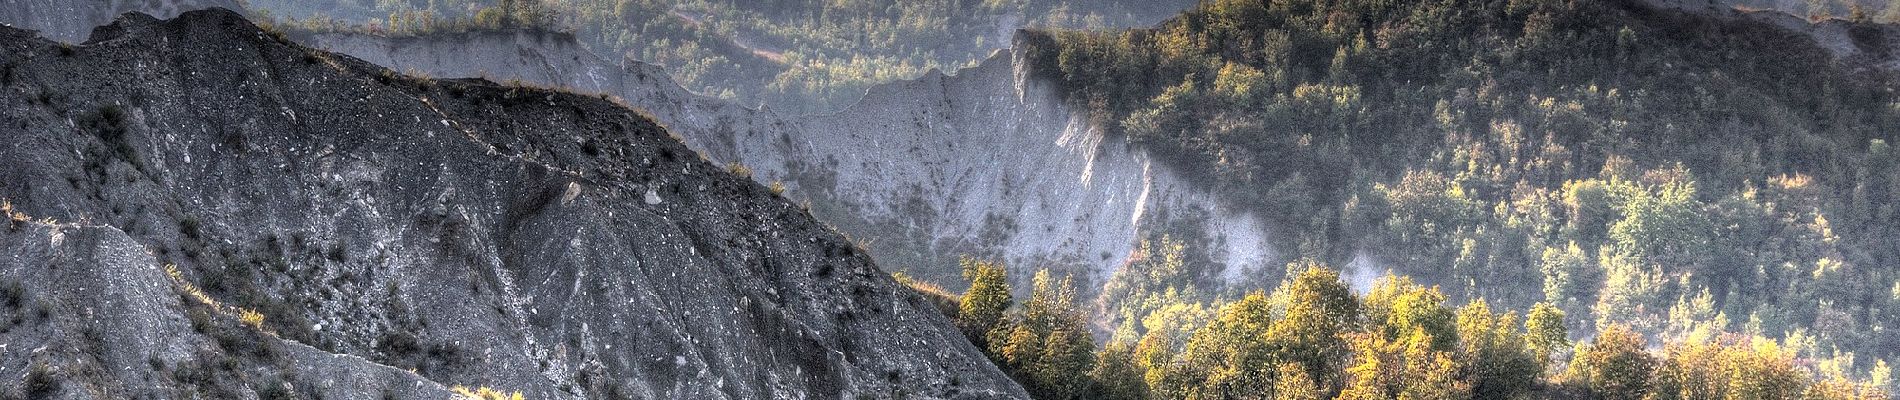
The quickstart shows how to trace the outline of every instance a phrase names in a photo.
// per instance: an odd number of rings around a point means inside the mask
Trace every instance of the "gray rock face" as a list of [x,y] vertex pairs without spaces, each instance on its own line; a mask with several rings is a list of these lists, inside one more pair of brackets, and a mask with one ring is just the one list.
[[[129,15],[79,46],[60,45],[18,30],[0,28],[0,194],[26,214],[71,224],[34,224],[0,235],[0,285],[17,283],[28,303],[44,302],[52,311],[0,334],[0,376],[24,376],[37,365],[51,365],[57,388],[29,385],[22,392],[70,398],[248,398],[288,393],[321,398],[440,397],[443,385],[486,386],[541,398],[1021,398],[1026,396],[921,299],[896,285],[856,247],[790,202],[697,156],[654,122],[605,99],[476,80],[436,81],[408,78],[353,58],[309,50],[257,29],[232,12],[203,10],[165,22]],[[258,310],[266,335],[234,321],[242,308]],[[225,306],[216,308],[183,293],[185,282]],[[171,284],[160,265],[176,264],[182,283]]]
[[819,217],[866,243],[881,265],[953,287],[958,285],[956,258],[969,255],[1003,259],[1024,275],[1043,267],[1079,272],[1082,277],[1102,278],[1125,262],[1143,231],[1168,226],[1195,226],[1177,237],[1206,239],[1196,246],[1206,248],[1236,276],[1242,268],[1264,266],[1277,255],[1266,243],[1268,229],[1259,217],[1223,206],[1206,190],[1189,184],[1145,153],[1088,125],[1084,115],[1068,108],[1052,88],[1025,73],[1021,54],[1000,51],[979,66],[950,76],[939,73],[875,88],[856,105],[835,115],[792,117],[695,95],[674,84],[659,68],[634,61],[605,62],[560,35],[520,32],[393,38],[329,34],[299,38],[313,46],[357,56],[393,68],[439,76],[484,76],[614,95],[647,112],[716,162],[744,164],[760,184],[784,183],[788,196],[807,200]]
[[38,31],[47,38],[70,43],[75,43],[85,40],[94,27],[104,25],[114,20],[120,14],[128,12],[140,12],[163,18],[170,18],[187,11],[219,7],[230,9],[240,9],[238,0],[0,0],[0,22],[18,28]]
[[92,399],[199,397],[242,398],[254,393],[291,393],[308,398],[448,398],[450,389],[410,372],[376,364],[355,356],[334,354],[258,332],[226,317],[219,319],[211,307],[177,294],[171,280],[144,246],[115,227],[52,222],[8,221],[0,232],[0,247],[8,255],[0,260],[0,289],[8,294],[0,300],[0,355],[1,397]]
[[[1146,153],[1090,125],[1085,114],[1069,108],[1055,89],[1028,72],[1026,53],[1000,52],[984,63],[951,76],[933,73],[919,79],[873,89],[858,104],[836,115],[808,117],[800,121],[807,138],[791,138],[835,179],[830,185],[808,187],[818,196],[849,210],[859,229],[890,237],[917,239],[924,260],[962,253],[1000,255],[1017,266],[1082,269],[1103,278],[1126,260],[1144,230],[1171,229],[1179,238],[1204,240],[1195,246],[1212,250],[1214,260],[1224,262],[1232,275],[1244,268],[1263,266],[1277,256],[1267,243],[1268,228],[1256,215],[1224,206],[1212,193],[1187,181]],[[764,157],[762,151],[744,157]]]

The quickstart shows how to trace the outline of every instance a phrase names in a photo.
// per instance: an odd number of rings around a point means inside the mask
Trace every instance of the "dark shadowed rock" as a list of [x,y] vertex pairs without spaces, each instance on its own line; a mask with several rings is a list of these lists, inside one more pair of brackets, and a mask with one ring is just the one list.
[[[704,160],[647,118],[603,98],[475,80],[436,81],[410,78],[349,57],[308,50],[221,10],[186,13],[170,22],[130,14],[81,45],[61,45],[15,29],[0,29],[0,193],[26,214],[67,224],[30,224],[0,236],[0,285],[17,284],[31,301],[49,303],[50,316],[0,335],[0,376],[23,376],[42,363],[57,368],[55,394],[72,398],[269,397],[284,393],[326,398],[431,397],[445,385],[483,386],[524,393],[529,398],[1020,398],[1024,395],[921,299],[894,284],[859,248],[768,189]],[[166,263],[225,307],[219,309],[185,294],[161,271]],[[240,309],[258,310],[266,335],[234,322]]]

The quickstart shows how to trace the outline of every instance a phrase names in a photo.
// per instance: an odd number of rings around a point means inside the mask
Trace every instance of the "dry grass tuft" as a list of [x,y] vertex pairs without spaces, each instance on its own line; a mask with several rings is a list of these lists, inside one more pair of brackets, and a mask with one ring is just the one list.
[[187,280],[179,269],[173,264],[165,264],[164,268],[166,273],[173,283],[188,296],[209,307],[221,313],[234,314],[240,322],[261,332],[274,335],[275,334],[264,327],[264,316],[259,312],[251,308],[230,307],[209,296],[200,288]]
[[451,390],[459,399],[476,400],[523,400],[524,396],[519,392],[506,392],[486,387],[470,388],[458,385],[451,388]]

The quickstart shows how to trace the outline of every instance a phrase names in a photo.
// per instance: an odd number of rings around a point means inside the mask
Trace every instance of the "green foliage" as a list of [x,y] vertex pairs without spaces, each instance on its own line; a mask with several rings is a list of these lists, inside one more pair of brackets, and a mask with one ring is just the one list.
[[970,282],[970,289],[960,298],[956,320],[958,327],[980,348],[988,347],[988,337],[1004,328],[1005,313],[1013,303],[1005,269],[999,264],[971,258],[964,258],[961,263],[964,277]]
[[1457,321],[1463,380],[1471,382],[1472,395],[1478,398],[1496,399],[1513,398],[1523,395],[1531,389],[1539,375],[1539,362],[1527,346],[1525,335],[1519,331],[1515,313],[1493,314],[1488,304],[1480,299],[1466,305],[1458,311]]
[[1088,377],[1098,384],[1089,395],[1082,397],[1106,400],[1144,400],[1148,398],[1148,390],[1145,378],[1145,365],[1137,361],[1135,349],[1128,345],[1111,344],[1098,354],[1098,359]]
[[[1900,296],[1890,295],[1900,278],[1886,267],[1900,257],[1900,159],[1889,146],[1900,123],[1900,82],[1839,63],[1809,40],[1770,25],[1653,11],[1626,1],[1456,0],[1429,2],[1294,2],[1211,1],[1154,28],[1114,32],[1034,31],[1021,44],[1035,73],[1056,82],[1069,104],[1088,110],[1095,124],[1144,148],[1241,206],[1255,209],[1285,233],[1273,243],[1291,258],[1343,260],[1362,252],[1425,284],[1441,286],[1449,300],[1485,299],[1502,308],[1522,310],[1542,301],[1571,317],[1566,330],[1586,336],[1610,324],[1624,324],[1659,341],[1695,341],[1694,332],[1720,332],[1732,326],[1777,340],[1801,330],[1821,348],[1885,358],[1900,356],[1900,336],[1871,333],[1900,325]],[[1411,328],[1398,324],[1381,334],[1390,342],[1409,334]],[[1431,333],[1436,349],[1459,338]],[[1872,368],[1864,358],[1848,370]],[[1829,5],[1842,16],[1851,7]]]
[[1656,372],[1655,397],[1667,399],[1732,398],[1798,398],[1803,391],[1808,377],[1794,366],[1792,354],[1772,342],[1757,338],[1734,340],[1728,343],[1690,343],[1671,347],[1668,351],[1669,356]]
[[1432,340],[1428,344],[1435,350],[1450,351],[1458,340],[1453,311],[1443,305],[1446,297],[1435,288],[1426,288],[1414,283],[1410,278],[1387,275],[1376,284],[1365,300],[1365,314],[1372,324],[1380,328],[1377,332],[1387,341],[1396,341],[1416,331],[1421,331]]
[[1349,400],[1417,399],[1453,399],[1470,397],[1470,383],[1457,380],[1460,366],[1454,354],[1448,351],[1438,350],[1431,344],[1438,340],[1421,328],[1416,328],[1397,338],[1389,338],[1383,335],[1369,334],[1355,336],[1353,344],[1356,361],[1347,371],[1349,380],[1337,398]]
[[1113,340],[1132,342],[1148,331],[1142,321],[1169,306],[1205,300],[1197,288],[1212,286],[1211,272],[1203,270],[1212,263],[1202,260],[1191,262],[1184,243],[1165,234],[1142,242],[1127,264],[1110,276],[1099,295],[1109,323],[1127,332],[1119,334]]
[[1253,293],[1223,308],[1220,317],[1194,333],[1188,340],[1184,350],[1173,362],[1168,364],[1159,379],[1150,382],[1150,388],[1158,398],[1173,399],[1196,398],[1230,398],[1271,392],[1274,382],[1272,374],[1279,361],[1276,354],[1277,344],[1270,341],[1269,331],[1273,325],[1272,305],[1263,293]]
[[[1814,337],[1799,333],[1783,344],[1758,336],[1724,333],[1718,326],[1707,326],[1658,354],[1648,351],[1649,340],[1627,326],[1609,323],[1594,340],[1579,344],[1564,373],[1547,382],[1545,374],[1565,360],[1570,342],[1564,311],[1548,303],[1533,304],[1521,323],[1515,311],[1496,312],[1488,301],[1477,298],[1453,310],[1444,294],[1403,277],[1386,276],[1363,299],[1352,294],[1335,271],[1312,262],[1289,265],[1295,273],[1270,295],[1256,291],[1230,302],[1215,300],[1219,313],[1209,319],[1200,302],[1173,302],[1156,307],[1143,321],[1144,334],[1126,333],[1097,353],[1070,280],[1039,270],[1028,300],[1006,311],[989,333],[987,351],[1036,398],[1165,399],[1496,399],[1529,398],[1566,392],[1586,398],[1622,399],[1795,398],[1828,399],[1879,399],[1892,378],[1890,370],[1879,360],[1864,382],[1846,378],[1852,355],[1821,359]],[[996,264],[966,263],[971,277],[1005,275]],[[1794,360],[1816,360],[1804,366]]]
[[[1018,309],[1012,310],[1006,269],[1000,264],[967,258],[962,261],[965,278],[970,280],[970,290],[962,296],[958,317],[959,327],[1005,371],[1038,399],[1075,399],[1096,395],[1098,391],[1097,376],[1125,379],[1130,375],[1127,371],[1097,370],[1095,341],[1086,322],[1086,317],[1078,307],[1073,279],[1066,277],[1058,281],[1045,269],[1035,273],[1030,297]],[[1140,392],[1121,380],[1116,388],[1129,396]]]
[[1033,280],[1034,288],[1030,298],[1024,304],[1016,332],[1028,332],[1028,336],[1011,335],[1010,342],[1004,346],[1004,357],[1026,388],[1037,398],[1056,399],[1081,398],[1090,388],[1088,372],[1094,369],[1094,340],[1086,323],[1086,318],[1076,306],[1076,295],[1073,279],[1066,277],[1057,282],[1047,269],[1038,271]]
[[1539,373],[1553,370],[1557,354],[1570,347],[1568,331],[1564,324],[1565,315],[1562,310],[1547,303],[1539,303],[1533,306],[1526,319],[1524,328],[1527,349],[1535,359]]
[[1877,360],[1874,368],[1872,368],[1868,382],[1873,390],[1890,391],[1895,391],[1892,370],[1885,360]]
[[1628,400],[1643,399],[1650,391],[1650,379],[1656,368],[1656,359],[1645,350],[1646,343],[1641,336],[1621,325],[1610,325],[1601,331],[1594,341],[1581,349],[1571,367],[1571,379],[1578,381],[1608,400]]
[[60,391],[63,385],[53,368],[44,361],[34,361],[30,365],[22,383],[21,387],[26,397],[35,399],[42,398],[48,398]]
[[1340,380],[1338,369],[1350,350],[1341,334],[1357,331],[1361,314],[1359,301],[1335,271],[1313,263],[1274,294],[1276,304],[1284,309],[1284,317],[1273,323],[1265,338],[1272,342],[1277,351],[1276,361],[1293,363],[1302,366],[1319,387],[1335,387]]

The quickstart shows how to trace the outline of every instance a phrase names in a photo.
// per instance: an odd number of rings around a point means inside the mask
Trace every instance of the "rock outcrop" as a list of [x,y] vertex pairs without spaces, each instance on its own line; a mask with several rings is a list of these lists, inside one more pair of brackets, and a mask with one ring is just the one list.
[[192,11],[168,22],[130,14],[78,45],[59,44],[18,29],[0,29],[0,196],[37,222],[13,222],[0,238],[0,287],[14,287],[15,318],[0,331],[0,377],[29,377],[13,394],[66,398],[439,397],[446,386],[492,387],[536,398],[1021,398],[1025,395],[922,299],[897,285],[858,248],[797,205],[700,157],[654,122],[609,99],[486,81],[413,79],[351,57],[311,50],[253,26],[234,12]]

